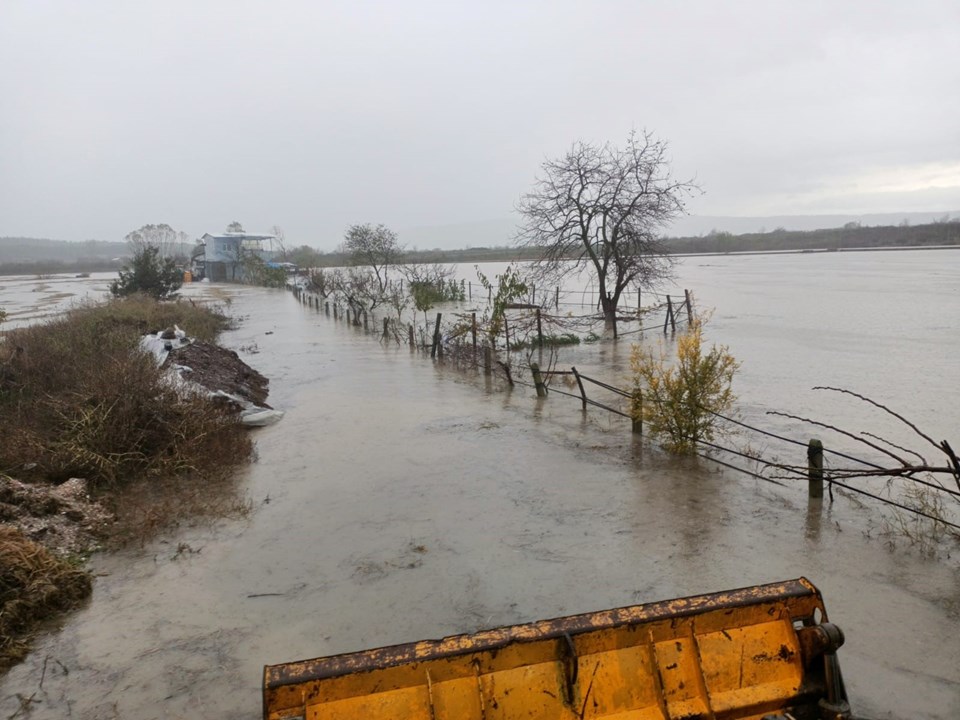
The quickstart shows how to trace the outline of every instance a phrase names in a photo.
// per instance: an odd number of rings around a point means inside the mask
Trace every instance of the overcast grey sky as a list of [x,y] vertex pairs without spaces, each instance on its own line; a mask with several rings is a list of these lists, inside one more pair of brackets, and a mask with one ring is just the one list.
[[575,139],[622,142],[631,128],[647,128],[670,143],[676,174],[696,177],[706,192],[689,205],[699,215],[764,215],[959,210],[960,203],[960,4],[957,0],[828,2],[714,1],[507,2],[363,2],[203,0],[1,0],[0,5],[0,235],[116,240],[147,222],[166,222],[195,236],[238,220],[250,231],[282,226],[290,242],[332,249],[349,223],[382,222],[399,229],[505,218],[531,183],[543,158],[562,154]]

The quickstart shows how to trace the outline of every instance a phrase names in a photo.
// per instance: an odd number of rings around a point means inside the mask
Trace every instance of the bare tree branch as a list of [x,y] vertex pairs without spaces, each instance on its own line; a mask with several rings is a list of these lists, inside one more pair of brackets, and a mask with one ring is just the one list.
[[515,239],[518,245],[539,250],[538,279],[555,280],[588,270],[597,278],[604,317],[608,328],[616,330],[617,305],[623,292],[630,287],[652,287],[671,276],[673,264],[656,234],[670,221],[685,212],[684,199],[700,189],[691,181],[677,181],[671,176],[666,144],[646,132],[631,133],[624,148],[578,142],[562,158],[545,162],[532,190],[521,199],[518,209],[525,220]]
[[939,450],[943,450],[942,446],[920,430],[917,426],[898,413],[892,410],[884,405],[858,393],[845,389],[826,386],[815,386],[813,390],[826,390],[850,395],[878,408],[898,419],[909,427]]
[[784,417],[801,421],[813,425],[825,428],[846,436],[866,445],[890,457],[905,466],[909,464],[905,460],[892,452],[855,434],[826,423],[799,416],[777,411],[767,411],[767,414]]

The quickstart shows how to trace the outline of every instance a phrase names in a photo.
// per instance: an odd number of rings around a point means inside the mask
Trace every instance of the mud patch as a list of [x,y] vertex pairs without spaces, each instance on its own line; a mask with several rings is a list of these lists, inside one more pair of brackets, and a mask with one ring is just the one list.
[[59,486],[23,483],[7,476],[0,475],[0,523],[15,529],[28,539],[41,543],[59,556],[78,555],[86,552],[96,545],[113,519],[112,515],[100,505],[89,498],[86,481],[80,478],[73,478]]
[[407,570],[419,568],[423,565],[424,557],[428,552],[428,548],[423,544],[417,541],[411,541],[398,553],[388,558],[360,557],[351,558],[347,563],[351,569],[351,576],[360,583],[374,582],[385,578],[389,575],[399,570]]
[[196,340],[187,345],[173,348],[169,353],[164,366],[177,365],[183,368],[180,373],[184,379],[195,383],[214,393],[223,392],[250,402],[260,407],[269,408],[266,402],[269,380],[241,360],[235,352],[207,342]]

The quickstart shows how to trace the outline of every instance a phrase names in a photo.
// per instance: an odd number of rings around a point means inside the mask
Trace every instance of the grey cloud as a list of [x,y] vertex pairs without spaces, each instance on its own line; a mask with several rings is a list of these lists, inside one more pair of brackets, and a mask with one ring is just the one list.
[[892,202],[905,211],[938,202],[960,207],[949,188],[862,197],[824,195],[840,178],[914,164],[959,161],[960,53],[955,38],[960,9],[954,1],[910,3],[774,3],[532,2],[528,3],[370,2],[33,2],[13,0],[0,9],[0,234],[113,239],[146,222],[166,222],[197,235],[238,218],[253,229],[282,225],[291,241],[331,248],[349,223],[375,221],[405,228],[505,218],[545,157],[560,154],[576,139],[621,141],[632,127],[646,127],[670,141],[677,174],[697,176],[708,192],[689,206],[695,214],[746,214],[868,210]]

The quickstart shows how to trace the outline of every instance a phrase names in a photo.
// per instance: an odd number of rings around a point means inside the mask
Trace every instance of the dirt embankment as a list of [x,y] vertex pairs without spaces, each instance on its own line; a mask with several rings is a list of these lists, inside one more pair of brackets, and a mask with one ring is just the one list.
[[101,506],[89,499],[85,480],[73,479],[59,486],[34,486],[0,475],[0,672],[21,659],[28,650],[27,635],[39,620],[71,608],[91,593],[91,577],[79,564],[82,557],[104,533],[112,518]]
[[237,353],[209,342],[196,340],[187,345],[171,348],[164,365],[177,365],[182,367],[180,374],[183,379],[193,382],[214,393],[225,393],[233,397],[241,399],[260,407],[269,408],[266,401],[269,392],[268,388],[269,380],[240,359]]
[[[44,619],[73,607],[91,593],[91,578],[83,567],[85,555],[100,545],[129,539],[131,524],[156,529],[205,506],[184,489],[198,493],[230,478],[232,468],[249,460],[253,445],[239,415],[251,405],[266,408],[268,380],[233,353],[206,340],[179,341],[162,368],[140,345],[145,327],[197,327],[210,341],[228,324],[225,316],[190,303],[161,303],[140,297],[77,309],[48,322],[8,332],[0,352],[0,415],[5,419],[0,438],[0,673],[25,655],[30,634]],[[178,365],[181,379],[210,392],[189,392],[169,380],[170,365]],[[142,501],[139,505],[122,499],[132,489]],[[137,512],[152,521],[145,525]]]

